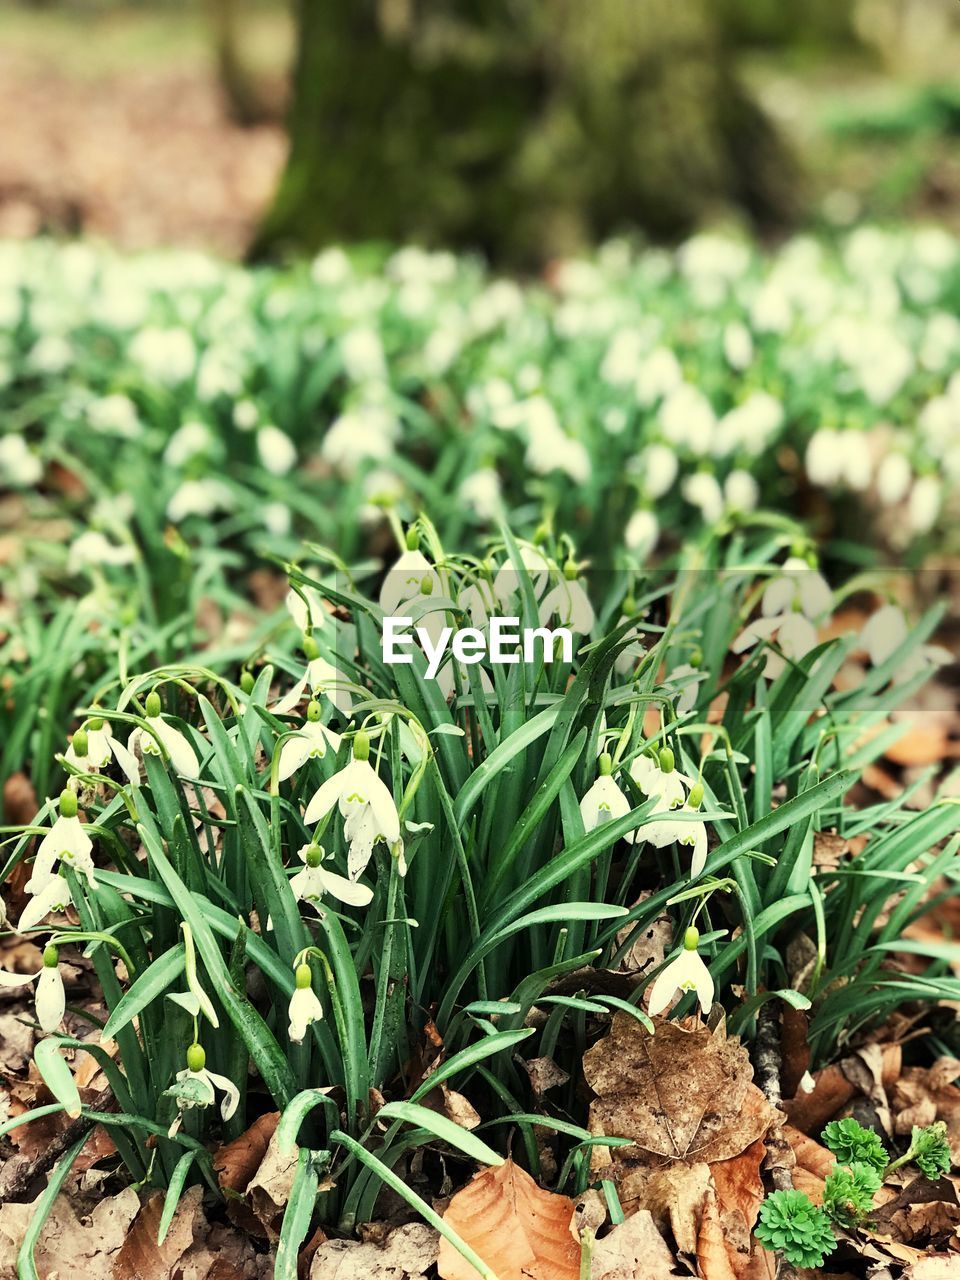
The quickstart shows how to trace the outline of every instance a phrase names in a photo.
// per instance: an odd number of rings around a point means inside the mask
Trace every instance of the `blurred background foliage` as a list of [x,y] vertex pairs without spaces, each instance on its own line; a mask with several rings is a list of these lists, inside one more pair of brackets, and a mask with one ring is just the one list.
[[954,76],[960,37],[960,6],[951,0],[809,0],[793,6],[774,0],[408,0],[1,0],[4,43],[0,56],[0,235],[85,231],[135,246],[175,241],[261,258],[313,251],[330,241],[377,240],[481,247],[498,265],[529,268],[628,228],[669,241],[716,220],[741,221],[769,236],[789,228],[924,216],[955,224],[960,192],[960,93]]

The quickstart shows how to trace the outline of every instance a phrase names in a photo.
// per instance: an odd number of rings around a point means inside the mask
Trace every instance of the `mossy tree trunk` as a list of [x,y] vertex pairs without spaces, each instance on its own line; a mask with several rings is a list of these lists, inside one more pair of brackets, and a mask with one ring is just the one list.
[[761,222],[780,221],[790,209],[793,171],[774,128],[737,82],[708,0],[541,0],[432,3],[420,0],[298,0],[299,46],[294,78],[288,164],[254,250],[254,257],[291,248],[312,250],[332,241],[381,239],[478,246],[508,265],[531,265],[554,253],[637,224],[660,234],[682,233],[715,208],[736,203]]

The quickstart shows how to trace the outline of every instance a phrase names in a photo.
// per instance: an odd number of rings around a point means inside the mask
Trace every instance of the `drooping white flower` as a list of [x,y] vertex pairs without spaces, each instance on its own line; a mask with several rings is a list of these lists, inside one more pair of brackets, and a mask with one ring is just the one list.
[[297,901],[305,901],[319,910],[319,905],[324,895],[328,895],[351,906],[367,906],[372,899],[374,893],[367,887],[323,867],[325,856],[322,846],[313,843],[302,846],[297,853],[304,865],[304,869],[296,873],[289,882]]
[[708,1014],[712,1006],[715,988],[713,978],[698,952],[699,933],[696,928],[687,928],[683,948],[677,956],[667,964],[655,981],[651,991],[648,1009],[651,1016],[659,1015],[668,1007],[675,995],[695,990],[704,1017]]
[[656,546],[659,538],[660,528],[655,514],[647,508],[638,508],[628,521],[624,534],[624,540],[628,549],[640,559],[644,559]]
[[172,1091],[177,1100],[178,1114],[168,1132],[171,1137],[180,1127],[183,1111],[197,1107],[206,1107],[214,1103],[218,1091],[224,1095],[220,1107],[220,1114],[223,1121],[228,1121],[236,1111],[240,1100],[239,1088],[228,1078],[205,1068],[206,1055],[201,1045],[194,1043],[188,1048],[186,1058],[187,1066],[175,1075],[176,1086]]
[[311,758],[324,758],[328,747],[335,753],[339,750],[341,736],[320,722],[320,706],[313,701],[308,708],[308,716],[302,727],[294,734],[286,739],[280,749],[277,773],[277,781],[284,781],[288,779]]
[[[63,757],[81,772],[88,773],[100,772],[108,765],[111,759],[115,759],[130,783],[135,784],[139,781],[140,773],[139,765],[135,757],[112,733],[110,725],[103,719],[95,718],[87,722],[85,728],[75,734]],[[85,749],[78,752],[78,746]]]
[[381,840],[391,846],[400,839],[399,816],[392,794],[369,763],[369,738],[361,731],[354,740],[354,758],[341,770],[325,781],[310,800],[303,820],[309,825],[319,822],[337,805],[344,820],[344,835],[348,843],[348,874],[351,880],[357,880],[371,857],[374,844]]
[[34,893],[25,907],[17,923],[16,931],[23,935],[36,926],[50,914],[63,911],[73,902],[67,878],[53,872],[41,887]]
[[561,625],[572,629],[582,635],[587,635],[592,629],[595,619],[594,611],[582,583],[575,578],[569,578],[565,572],[560,581],[546,594],[539,607],[539,618],[542,626],[546,626],[555,614],[559,618]]
[[801,558],[791,556],[764,590],[761,602],[761,612],[764,617],[770,617],[794,610],[801,612],[807,619],[814,620],[829,612],[832,604],[832,593],[829,585],[820,573]]
[[295,589],[291,586],[285,597],[285,605],[291,617],[299,630],[305,632],[311,629],[315,631],[326,625],[327,613],[321,594],[314,588],[304,584]]
[[691,711],[696,704],[699,690],[699,682],[705,678],[704,673],[688,663],[683,663],[675,667],[669,674],[669,680],[673,685],[681,681],[682,687],[676,702],[676,712],[678,716],[682,717]]
[[[889,603],[873,613],[861,631],[861,642],[874,666],[881,666],[908,640],[909,626],[902,609]],[[892,677],[895,683],[903,682],[926,668],[951,661],[951,654],[947,649],[933,645],[921,645],[898,666]]]
[[312,987],[312,974],[308,964],[302,963],[296,967],[295,978],[295,989],[288,1006],[288,1017],[289,1021],[288,1034],[292,1043],[302,1043],[308,1027],[313,1023],[323,1019],[323,1008]]
[[268,424],[258,430],[256,440],[258,456],[265,470],[274,475],[281,476],[290,472],[298,461],[296,448],[290,437],[278,427]]
[[46,889],[58,861],[70,866],[83,875],[91,887],[95,885],[94,866],[91,855],[93,842],[83,829],[77,816],[77,798],[71,790],[65,790],[61,795],[59,805],[60,813],[50,830],[44,837],[37,850],[31,875],[25,886],[27,894],[37,894]]
[[88,529],[79,535],[70,545],[67,565],[69,573],[73,574],[105,565],[118,566],[130,564],[136,559],[136,550],[131,546],[119,546],[109,541],[104,534],[96,530]]
[[552,566],[549,560],[539,548],[528,542],[518,542],[520,565],[516,564],[513,559],[508,557],[497,571],[493,584],[494,595],[501,605],[506,605],[514,595],[518,594],[524,572],[529,576],[534,595],[538,598],[546,587]]
[[35,1005],[37,1020],[43,1030],[48,1033],[56,1031],[61,1024],[65,1011],[65,993],[62,978],[59,971],[59,956],[57,947],[50,944],[43,951],[43,967],[34,974],[16,974],[0,969],[0,987],[10,989],[25,986],[36,981]]
[[655,501],[671,490],[677,476],[679,464],[675,449],[663,443],[654,442],[645,448],[636,460],[636,468],[645,494],[650,501]]
[[345,674],[322,657],[315,657],[309,661],[304,674],[291,691],[270,708],[277,715],[289,714],[298,707],[308,692],[317,698],[326,697],[344,716],[349,717],[352,707],[352,698],[349,692],[350,680]]
[[814,648],[818,642],[817,630],[811,621],[800,612],[793,612],[769,618],[757,618],[746,627],[732,644],[731,651],[736,654],[742,653],[761,642],[774,641],[781,652],[768,651],[763,675],[769,679],[776,679],[786,668],[790,662],[797,662]]
[[[632,805],[612,777],[610,756],[605,753],[599,759],[600,774],[581,800],[580,811],[584,826],[585,832],[589,833],[602,823],[619,818],[630,812]],[[626,839],[631,840],[633,833],[627,833]]]
[[398,609],[421,595],[423,580],[432,578],[435,572],[434,568],[419,549],[408,547],[400,556],[387,573],[380,591],[379,604],[385,615],[397,615]]
[[153,692],[146,699],[146,727],[136,727],[128,739],[127,748],[134,757],[138,749],[142,754],[163,755],[157,739],[166,751],[175,770],[180,776],[191,779],[199,779],[200,766],[193,748],[183,733],[165,721],[162,716],[159,696]]
[[663,848],[679,839],[683,831],[682,825],[670,820],[664,820],[666,816],[682,808],[687,798],[686,787],[690,785],[690,779],[673,768],[673,753],[668,749],[662,749],[659,761],[655,761],[645,754],[636,757],[631,765],[631,775],[643,793],[649,798],[655,798],[654,806],[649,818],[635,833],[635,840],[640,843],[649,843],[658,848]]

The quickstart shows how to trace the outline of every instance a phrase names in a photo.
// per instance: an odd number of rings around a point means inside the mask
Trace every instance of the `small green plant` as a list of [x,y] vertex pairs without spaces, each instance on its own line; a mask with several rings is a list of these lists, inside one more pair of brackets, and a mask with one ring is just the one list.
[[783,1190],[772,1193],[761,1206],[755,1235],[768,1249],[782,1253],[790,1264],[803,1267],[819,1267],[837,1244],[827,1213],[815,1206],[804,1193],[794,1190]]
[[829,1122],[822,1134],[823,1144],[834,1154],[839,1165],[851,1165],[857,1163],[871,1166],[881,1175],[886,1168],[890,1158],[877,1133],[862,1127],[852,1116]]
[[760,1221],[754,1233],[768,1249],[781,1251],[790,1263],[808,1267],[821,1265],[825,1257],[836,1245],[831,1226],[849,1231],[868,1226],[875,1196],[888,1176],[897,1169],[913,1162],[926,1178],[935,1181],[952,1167],[945,1122],[913,1128],[910,1146],[903,1155],[891,1161],[878,1135],[860,1125],[853,1117],[830,1122],[821,1136],[826,1146],[837,1156],[838,1162],[825,1179],[822,1207],[817,1208],[805,1193],[797,1191],[778,1191],[767,1197],[760,1209]]

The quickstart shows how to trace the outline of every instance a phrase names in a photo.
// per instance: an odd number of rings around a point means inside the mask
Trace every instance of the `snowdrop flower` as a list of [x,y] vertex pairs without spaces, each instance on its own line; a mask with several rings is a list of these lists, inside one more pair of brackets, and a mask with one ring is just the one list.
[[698,686],[700,681],[704,679],[704,673],[689,663],[683,663],[675,667],[669,674],[668,678],[671,685],[681,681],[682,687],[675,705],[677,717],[682,717],[689,713],[696,704],[699,690]]
[[399,817],[392,794],[369,763],[369,737],[362,730],[354,739],[353,758],[345,767],[323,783],[308,804],[303,820],[310,825],[320,822],[337,804],[344,821],[344,836],[348,843],[348,876],[355,882],[365,868],[372,854],[374,844],[381,840],[392,847],[400,838]]
[[661,443],[652,443],[636,458],[636,466],[644,493],[650,500],[655,501],[670,491],[676,479],[679,465],[675,450],[669,446]]
[[135,757],[137,750],[142,755],[146,753],[161,756],[162,751],[157,739],[166,751],[175,770],[182,778],[199,779],[200,767],[195,753],[185,735],[162,719],[160,698],[156,692],[151,692],[146,699],[146,727],[135,728],[128,739],[127,748]]
[[737,371],[743,371],[749,366],[753,358],[754,349],[753,342],[749,329],[742,322],[734,322],[727,325],[724,331],[723,338],[724,355],[731,368]]
[[311,636],[305,639],[304,647],[308,654],[308,662],[305,673],[289,693],[270,708],[277,715],[291,714],[299,705],[308,691],[316,697],[325,696],[345,717],[349,717],[352,709],[352,698],[347,689],[351,682],[345,674],[318,654],[316,643]]
[[372,461],[383,462],[391,456],[398,429],[396,419],[381,406],[365,405],[341,414],[331,425],[323,437],[321,452],[325,460],[345,474],[352,474],[362,462]]
[[635,832],[635,841],[649,843],[658,848],[663,848],[679,839],[682,829],[680,825],[671,821],[663,821],[662,816],[680,809],[684,806],[687,796],[685,785],[690,785],[690,780],[675,769],[673,751],[664,747],[655,761],[645,754],[637,757],[631,764],[631,775],[643,793],[649,798],[655,798],[655,803],[649,820]]
[[212,477],[202,479],[184,481],[173,494],[168,503],[166,513],[169,520],[176,524],[191,516],[209,517],[220,511],[228,511],[234,506],[234,494],[224,482]]
[[0,970],[0,988],[10,989],[25,986],[36,981],[35,1005],[37,1020],[44,1032],[50,1033],[56,1031],[61,1024],[65,1011],[65,993],[62,978],[59,971],[59,954],[56,946],[48,944],[43,953],[43,966],[37,973],[25,975]]
[[[903,611],[899,606],[888,604],[873,613],[862,629],[860,639],[873,666],[881,666],[907,641],[910,630]],[[900,664],[892,678],[895,683],[905,681],[931,665],[938,665],[951,661],[951,654],[947,649],[933,645],[922,645]]]
[[797,662],[814,648],[818,641],[817,631],[812,622],[799,611],[768,618],[761,617],[749,624],[731,646],[731,651],[736,654],[742,653],[761,642],[775,640],[780,652],[768,651],[763,675],[769,679],[776,679],[786,668],[789,662]]
[[940,509],[942,494],[940,481],[934,475],[926,475],[916,480],[909,495],[907,513],[907,524],[913,534],[919,535],[929,532],[936,522]]
[[[678,824],[679,833],[676,838],[678,843],[692,849],[690,874],[693,881],[700,877],[705,867],[708,851],[708,838],[705,824],[701,819]],[[691,816],[697,813],[703,798],[704,790],[702,782],[698,780],[691,788],[686,802],[678,812]]]
[[837,483],[841,474],[841,458],[840,433],[831,428],[820,428],[813,435],[808,444],[805,456],[805,466],[808,477],[813,484],[822,487],[830,487]]
[[91,427],[96,431],[132,440],[140,436],[142,430],[135,404],[129,397],[119,392],[92,401],[87,411],[87,419]]
[[560,582],[549,591],[540,604],[539,615],[541,625],[546,626],[555,614],[563,625],[583,635],[588,635],[593,627],[595,619],[594,611],[582,583],[576,579],[576,565],[571,561],[567,561]]
[[281,476],[290,472],[296,464],[297,460],[296,448],[288,435],[277,427],[272,425],[266,425],[257,430],[256,443],[259,459],[265,470],[274,475]]
[[[580,810],[586,834],[592,831],[600,824],[623,816],[630,812],[632,805],[612,777],[612,762],[609,753],[603,753],[599,760],[599,776],[580,801]],[[633,833],[629,831],[625,838],[632,841]]]
[[68,555],[68,573],[78,573],[101,565],[120,566],[132,563],[137,556],[132,546],[118,546],[112,543],[99,531],[88,529],[72,541]]
[[627,548],[642,561],[656,547],[660,531],[657,519],[653,512],[646,508],[638,508],[629,519],[624,534],[624,540]]
[[308,964],[302,963],[295,967],[295,989],[289,1003],[288,1012],[289,1021],[288,1036],[293,1043],[302,1043],[307,1029],[313,1023],[323,1019],[323,1010],[319,999],[312,989],[312,974]]
[[761,602],[761,612],[764,617],[780,615],[789,610],[799,610],[807,619],[816,619],[829,612],[832,604],[832,592],[824,577],[800,557],[791,556],[784,563],[781,570],[770,582],[764,591]]
[[52,873],[43,887],[33,895],[25,907],[17,923],[16,931],[24,935],[51,914],[65,911],[68,906],[72,904],[72,897],[67,880],[59,874]]
[[913,477],[913,471],[907,458],[901,452],[890,452],[883,458],[877,470],[875,481],[878,495],[882,503],[887,506],[894,506],[903,500],[909,491]]
[[460,486],[459,493],[460,498],[479,520],[486,522],[496,520],[502,512],[502,501],[500,477],[493,467],[480,467],[464,479]]
[[728,510],[741,513],[748,513],[756,509],[760,498],[759,486],[753,475],[743,469],[737,469],[729,473],[724,482],[723,491],[724,503]]
[[169,466],[177,468],[181,467],[195,457],[201,456],[210,452],[215,444],[214,436],[207,424],[197,421],[188,421],[180,426],[170,438],[163,454],[163,462]]
[[196,1041],[188,1047],[186,1055],[186,1067],[176,1074],[174,1088],[169,1091],[177,1099],[178,1113],[167,1135],[172,1136],[179,1130],[184,1110],[212,1105],[215,1101],[217,1090],[224,1095],[220,1107],[220,1114],[223,1121],[228,1121],[236,1111],[240,1100],[239,1089],[229,1078],[207,1070],[205,1066],[206,1057],[204,1048]]
[[637,378],[639,364],[647,346],[644,333],[636,329],[623,329],[615,334],[604,356],[600,370],[600,378],[613,385],[624,385]]
[[70,790],[63,790],[59,802],[59,815],[50,830],[44,837],[37,850],[31,875],[25,886],[25,893],[36,894],[45,890],[51,877],[55,874],[55,866],[58,861],[70,866],[83,875],[92,888],[95,883],[95,872],[91,854],[93,845],[90,838],[83,829],[77,816],[78,808],[76,795]]
[[407,547],[387,573],[380,592],[379,603],[385,615],[395,615],[401,606],[405,606],[423,594],[422,585],[425,578],[431,579],[435,569],[419,549],[419,538],[415,530],[411,530],[407,537]]
[[290,509],[281,502],[270,502],[263,506],[261,512],[264,526],[268,532],[277,537],[281,537],[289,534],[292,522]]
[[73,348],[66,338],[58,334],[47,334],[40,338],[30,351],[28,358],[30,366],[38,372],[48,375],[55,375],[61,373],[68,368],[74,357]]
[[372,890],[323,867],[325,852],[322,846],[312,843],[301,846],[297,854],[306,866],[289,881],[297,901],[305,901],[319,910],[323,896],[328,895],[351,906],[367,906],[374,896]]
[[197,356],[196,349],[190,333],[182,328],[166,330],[148,327],[141,330],[133,339],[128,349],[128,356],[150,376],[163,383],[171,385],[184,381],[194,372]]
[[666,1009],[674,997],[688,991],[696,991],[702,1013],[705,1017],[712,1007],[715,987],[711,974],[698,953],[699,932],[694,926],[685,931],[682,951],[668,963],[655,981],[651,991],[648,1011],[651,1016],[659,1015]]
[[529,576],[534,595],[539,597],[546,586],[552,567],[550,562],[540,549],[529,542],[519,542],[520,567],[509,556],[497,571],[493,584],[493,593],[502,606],[506,606],[519,589],[523,570]]
[[681,366],[674,352],[666,348],[658,347],[643,360],[638,371],[634,385],[634,394],[639,404],[644,407],[648,407],[667,396],[683,383],[683,375]]
[[304,584],[295,589],[292,585],[286,594],[284,602],[287,610],[299,631],[303,633],[323,627],[327,618],[327,612],[323,602],[323,598],[317,590],[309,585]]
[[698,508],[704,521],[712,524],[720,519],[724,511],[723,493],[715,476],[709,472],[700,471],[685,477],[682,486],[682,493],[685,501]]
[[113,735],[110,725],[104,720],[98,717],[87,721],[85,726],[76,732],[64,755],[65,760],[82,773],[99,773],[114,758],[130,783],[135,784],[139,781],[140,773],[138,762],[128,749]]
[[328,288],[343,284],[351,276],[352,272],[350,261],[343,249],[338,246],[332,246],[322,251],[313,261],[310,273],[313,281],[317,284]]
[[38,483],[43,475],[43,467],[40,461],[29,449],[21,435],[8,434],[0,438],[0,477],[6,483],[16,487],[28,488]]
[[709,401],[699,389],[687,383],[682,383],[666,399],[660,410],[659,423],[664,438],[675,447],[685,447],[697,456],[703,456],[710,452],[716,425],[716,417]]
[[387,378],[387,368],[383,347],[379,334],[370,327],[363,327],[350,330],[341,337],[339,344],[341,357],[348,377],[355,383],[384,382]]
[[324,758],[328,747],[335,753],[339,750],[340,736],[320,722],[321,709],[317,702],[311,701],[307,710],[307,718],[301,729],[287,738],[280,749],[277,771],[277,781],[284,781],[288,779],[311,758]]

